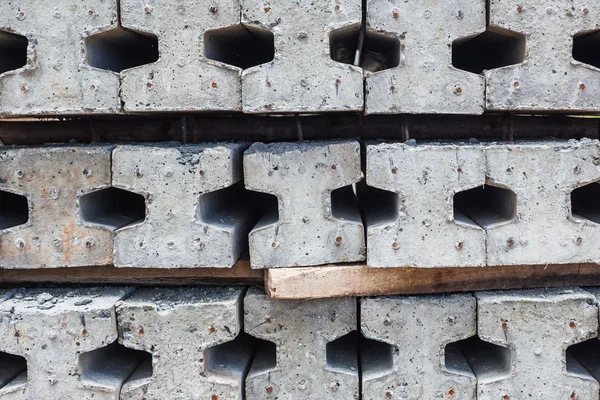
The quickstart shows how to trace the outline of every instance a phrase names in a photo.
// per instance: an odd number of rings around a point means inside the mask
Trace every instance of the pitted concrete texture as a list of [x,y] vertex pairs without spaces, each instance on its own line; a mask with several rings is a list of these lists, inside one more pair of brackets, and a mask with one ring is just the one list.
[[200,288],[172,289],[139,289],[129,298],[117,305],[120,342],[126,347],[152,353],[152,371],[138,371],[122,389],[121,400],[133,400],[188,399],[193,400],[216,399],[243,399],[243,373],[248,369],[254,348],[235,345],[232,341],[242,330],[242,305],[244,289],[228,287],[212,288]]
[[83,41],[86,37],[107,31],[116,27],[118,23],[117,0],[92,0],[83,2],[79,0],[49,0],[39,2],[3,1],[0,5],[0,29],[25,36],[29,40],[27,54],[27,66],[0,75],[0,115],[44,115],[106,113],[116,113],[120,111],[121,105],[119,97],[119,78],[118,74],[93,68],[85,63],[86,54]]
[[123,288],[87,288],[83,289],[34,289],[17,291],[11,298],[0,303],[0,351],[24,357],[27,361],[26,376],[21,376],[19,382],[14,382],[0,391],[0,398],[14,400],[62,399],[67,400],[118,400],[120,387],[135,366],[124,360],[115,367],[97,357],[85,358],[86,354],[97,354],[118,339],[114,306],[115,302],[127,296],[130,290]]
[[[246,247],[247,235],[252,226],[251,207],[240,203],[241,184],[234,185],[242,179],[242,144],[205,144],[185,146],[119,146],[113,152],[113,186],[144,195],[147,201],[146,217],[143,222],[126,227],[116,232],[115,249],[115,265],[124,267],[139,266],[163,268],[188,267],[214,267],[227,268],[232,266]],[[239,207],[226,208],[231,203]]]
[[368,265],[375,267],[393,267],[404,266],[430,268],[437,267],[483,266],[486,260],[485,231],[462,215],[453,215],[453,197],[456,193],[477,187],[485,184],[485,161],[483,147],[476,145],[414,145],[397,143],[393,144],[373,144],[367,146],[366,164],[366,182],[369,186],[395,193],[399,197],[391,197],[384,205],[379,197],[367,208],[365,219],[367,227]]
[[[109,187],[111,182],[110,162],[111,158],[111,147],[103,146],[88,146],[84,147],[60,147],[12,148],[0,152],[0,190],[27,197],[29,215],[26,223],[0,230],[0,268],[43,268],[73,266],[105,265],[113,263],[113,236],[109,230],[100,226],[94,226],[83,218],[79,205],[80,200],[83,195]],[[8,208],[8,204],[3,204],[2,208]]]
[[600,29],[600,3],[583,0],[535,0],[521,3],[496,0],[490,0],[489,26],[526,35],[526,53],[524,61],[519,64],[486,71],[486,109],[495,110],[515,110],[598,111],[600,107],[600,70],[573,59],[573,37],[580,33],[588,33],[595,29]]
[[458,0],[440,2],[436,0],[391,0],[367,0],[367,27],[400,40],[400,62],[399,66],[372,74],[367,73],[366,84],[366,110],[368,114],[397,113],[483,114],[485,81],[483,76],[457,69],[452,66],[452,44],[454,40],[474,35],[485,31],[486,21],[486,1],[465,2]]
[[240,5],[238,0],[189,0],[181,1],[159,0],[146,1],[130,0],[121,0],[121,20],[124,27],[153,34],[158,37],[160,59],[154,63],[132,68],[122,72],[122,96],[125,111],[136,112],[169,111],[241,111],[241,69],[224,63],[208,60],[204,54],[204,35],[208,29],[223,28],[240,23]]
[[[382,354],[367,347],[361,358],[362,380],[362,397],[367,400],[400,398],[413,400],[443,398],[468,400],[476,398],[476,380],[470,369],[464,356],[459,352],[446,354],[446,345],[476,335],[476,301],[472,295],[451,295],[445,296],[394,297],[365,298],[361,300],[361,328],[363,335],[367,338],[395,346],[396,352],[389,348],[387,354]],[[390,365],[384,362],[386,359],[391,361]]]
[[546,289],[542,290],[477,293],[478,321],[478,336],[484,341],[510,348],[512,355],[509,360],[504,360],[508,368],[504,373],[498,373],[489,368],[476,372],[478,379],[478,399],[483,400],[510,399],[541,399],[558,398],[584,400],[596,400],[600,397],[598,383],[588,375],[570,371],[566,358],[566,351],[569,346],[597,336],[598,328],[598,313],[595,296],[578,288],[571,289]]
[[363,80],[361,68],[336,62],[331,59],[329,42],[331,32],[337,29],[358,29],[362,19],[362,9],[360,0],[339,0],[324,2],[301,2],[250,0],[242,0],[242,22],[249,26],[270,31],[274,34],[275,54],[274,61],[245,70],[242,74],[242,110],[247,113],[348,111],[358,111],[363,109]]
[[[265,399],[312,400],[331,399],[358,399],[359,384],[357,354],[357,341],[350,340],[346,343],[342,337],[355,330],[357,325],[357,309],[356,298],[346,298],[292,301],[280,301],[271,299],[257,289],[250,289],[244,301],[245,314],[244,321],[244,328],[249,335],[276,344],[276,353],[273,360],[268,359],[264,351],[259,350],[246,379],[246,400]],[[333,346],[332,342],[340,338],[344,342],[341,346]]]
[[312,265],[365,260],[364,231],[353,191],[349,186],[361,180],[362,176],[359,145],[355,140],[334,142],[306,142],[300,143],[254,144],[244,153],[244,172],[246,189],[274,195],[278,200],[278,214],[273,210],[265,215],[249,235],[251,265],[256,268]]
[[571,197],[572,190],[600,180],[600,143],[595,140],[494,145],[486,148],[486,158],[488,181],[494,185],[507,188],[516,194],[516,214],[512,220],[487,230],[488,265],[600,262],[600,250],[597,244],[600,240],[600,226],[595,222],[575,213],[599,200],[591,194],[586,194],[587,199],[583,202],[576,200],[573,208]]

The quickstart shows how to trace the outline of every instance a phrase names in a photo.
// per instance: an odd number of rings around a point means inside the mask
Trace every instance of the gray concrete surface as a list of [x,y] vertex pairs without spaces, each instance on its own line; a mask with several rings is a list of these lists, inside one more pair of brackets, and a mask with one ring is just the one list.
[[436,0],[419,1],[383,0],[367,0],[367,27],[378,32],[383,32],[400,40],[400,63],[397,67],[374,73],[366,73],[366,114],[424,113],[459,114],[483,114],[485,81],[483,76],[456,69],[452,65],[452,44],[454,40],[471,36],[485,31],[486,21],[486,5],[485,1],[466,2],[458,0],[440,2]]
[[566,351],[569,346],[596,337],[598,333],[598,312],[595,296],[578,288],[568,289],[545,289],[525,291],[493,292],[476,293],[478,312],[477,316],[478,335],[482,340],[510,349],[512,356],[502,361],[504,370],[501,374],[491,366],[476,372],[478,379],[478,399],[485,400],[530,398],[535,399],[558,398],[585,400],[596,400],[600,397],[598,383],[584,371],[572,369],[567,362]]
[[256,268],[313,265],[364,260],[365,252],[363,227],[353,191],[349,186],[362,179],[359,143],[355,141],[338,141],[334,142],[310,142],[296,143],[254,144],[244,153],[244,168],[245,184],[247,189],[277,196],[279,210],[270,210],[249,234],[251,265]]
[[268,30],[273,33],[275,44],[275,56],[273,61],[242,71],[242,108],[245,113],[296,112],[358,111],[363,109],[363,80],[361,68],[342,64],[331,59],[329,41],[331,32],[338,29],[357,29],[362,20],[361,1],[355,0],[320,2],[300,2],[249,0],[242,0],[242,22],[251,27]]
[[116,233],[115,246],[115,265],[123,267],[133,267],[138,266],[164,268],[193,267],[210,267],[227,268],[233,265],[247,245],[247,236],[253,224],[252,207],[244,202],[240,194],[243,189],[240,182],[242,178],[242,158],[243,144],[205,144],[184,146],[119,146],[113,152],[113,186],[144,195],[147,209],[145,220],[121,229]]
[[86,62],[85,38],[108,31],[116,27],[118,23],[117,0],[92,0],[83,2],[76,0],[49,0],[37,2],[3,1],[0,5],[0,30],[16,33],[28,38],[27,63],[25,67],[0,75],[0,116],[117,113],[121,107],[119,96],[119,77],[116,73],[92,68]]
[[447,352],[446,346],[450,344],[476,335],[476,300],[471,294],[461,295],[405,297],[383,297],[365,298],[360,301],[361,313],[361,328],[363,335],[367,338],[392,345],[384,354],[377,352],[371,347],[364,348],[361,355],[362,385],[362,395],[365,400],[396,398],[416,400],[440,398],[468,400],[476,398],[476,380],[464,356],[459,352]]
[[475,266],[486,265],[485,230],[462,215],[453,215],[453,196],[458,192],[474,188],[485,184],[485,161],[483,148],[479,145],[457,144],[447,145],[433,144],[421,145],[384,143],[368,145],[366,153],[366,182],[369,186],[397,194],[384,196],[378,193],[365,196],[365,221],[367,228],[368,265],[375,267],[391,267],[406,266],[410,267]]
[[160,288],[139,289],[129,298],[117,305],[120,341],[125,347],[152,353],[152,369],[138,370],[122,388],[121,399],[130,400],[188,399],[192,400],[217,399],[243,399],[243,377],[251,361],[253,347],[232,341],[242,332],[242,306],[244,289],[229,287],[209,287],[203,288],[168,289]]
[[121,0],[121,20],[124,27],[153,34],[158,37],[160,57],[157,62],[122,71],[122,88],[121,92],[125,111],[132,112],[205,111],[241,111],[241,68],[206,59],[204,50],[206,30],[223,28],[240,23],[240,3],[236,0],[224,0],[210,1],[192,0],[175,2],[168,0],[154,0],[150,2],[141,2],[137,0]]
[[127,296],[130,290],[125,288],[114,288],[44,289],[17,290],[11,297],[0,303],[0,351],[24,357],[27,362],[26,374],[18,377],[6,387],[0,389],[0,398],[14,400],[62,399],[67,400],[118,400],[120,387],[134,369],[136,360],[126,359],[115,368],[106,368],[108,359],[101,357],[107,355],[103,350],[118,339],[114,303]]
[[256,289],[250,289],[244,301],[245,314],[244,319],[244,329],[250,335],[275,344],[274,354],[259,350],[246,379],[246,400],[267,399],[306,400],[337,399],[349,400],[359,398],[357,342],[351,340],[332,347],[332,342],[355,330],[357,326],[357,308],[356,299],[348,298],[294,301],[281,301],[273,300]]
[[[587,33],[595,29],[600,29],[600,22],[597,17],[600,12],[600,4],[581,0],[568,1],[538,0],[521,3],[490,0],[489,23],[492,27],[519,33],[526,36],[526,53],[524,61],[519,64],[486,71],[486,109],[491,110],[585,111],[598,111],[600,107],[600,69],[573,60],[573,36],[579,33]],[[588,51],[594,53],[593,44]]]
[[[597,245],[600,239],[600,226],[596,217],[598,199],[589,193],[585,202],[576,201],[574,209],[572,205],[571,194],[573,190],[596,181],[600,180],[600,146],[597,140],[561,141],[488,146],[486,152],[488,182],[508,188],[516,194],[516,215],[510,222],[487,229],[488,265],[600,262],[600,250]],[[577,215],[581,208],[586,211],[585,216]]]
[[[111,264],[113,259],[113,237],[111,231],[106,228],[86,219],[80,207],[81,196],[109,187],[111,182],[110,164],[111,160],[111,147],[105,146],[12,148],[2,152],[0,166],[0,190],[28,197],[28,216],[26,223],[0,230],[0,268],[41,268],[101,265]],[[2,221],[11,209],[5,202],[2,206]]]

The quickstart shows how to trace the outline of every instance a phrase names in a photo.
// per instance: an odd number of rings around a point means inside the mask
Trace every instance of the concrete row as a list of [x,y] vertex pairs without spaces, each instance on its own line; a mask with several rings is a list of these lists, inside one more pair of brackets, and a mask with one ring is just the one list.
[[430,296],[325,299],[297,301],[275,301],[256,289],[217,287],[173,289],[163,288],[104,288],[3,290],[0,294],[0,398],[13,400],[184,399],[200,400],[261,399],[315,400],[320,399],[505,399],[561,399],[598,400],[600,395],[600,342],[598,338],[598,290],[577,288]]
[[176,2],[165,0],[47,0],[42,3],[4,1],[0,6],[0,116],[210,111],[242,111],[248,113],[363,111],[370,113],[436,113],[479,114],[486,110],[514,110],[600,112],[600,61],[596,55],[600,38],[600,6],[580,0],[556,2],[533,0],[525,4],[493,0],[479,0],[466,3],[460,0],[436,1],[367,0],[364,20],[361,0],[332,1],[327,3],[245,0],[189,0]]
[[7,148],[0,153],[0,268],[23,268],[106,265],[166,268],[199,267],[229,268],[248,247],[253,268],[267,268],[365,261],[372,267],[412,266],[421,268],[600,262],[600,141],[580,140],[498,144],[456,144],[374,143],[364,146],[366,180],[362,180],[360,143],[353,141],[246,144],[75,146]]

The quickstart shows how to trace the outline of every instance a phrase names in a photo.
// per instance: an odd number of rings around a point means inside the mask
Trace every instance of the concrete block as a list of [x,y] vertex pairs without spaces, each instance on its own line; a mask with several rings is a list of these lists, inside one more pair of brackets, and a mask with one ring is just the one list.
[[472,295],[451,295],[445,296],[394,297],[365,298],[361,300],[361,330],[365,337],[394,346],[397,350],[393,352],[391,346],[385,354],[367,348],[361,358],[362,382],[362,397],[369,400],[392,398],[413,399],[453,398],[467,400],[476,398],[476,380],[464,356],[459,352],[446,355],[446,345],[474,336],[476,332],[476,301]]
[[266,399],[309,400],[326,399],[358,399],[359,384],[358,379],[357,342],[347,341],[333,349],[331,343],[357,329],[357,306],[355,298],[344,298],[292,301],[279,301],[270,298],[256,289],[250,289],[244,300],[245,315],[244,320],[245,329],[248,334],[276,345],[275,355],[267,356],[264,351],[259,350],[246,379],[246,396],[247,400]]
[[156,62],[129,69],[122,72],[122,97],[125,110],[131,112],[150,112],[215,111],[241,111],[241,68],[215,61],[208,60],[205,55],[205,34],[208,30],[223,28],[240,23],[240,7],[239,0],[219,0],[215,1],[197,0],[175,1],[165,0],[155,0],[151,2],[141,2],[137,0],[121,0],[121,20],[124,27],[153,34],[158,37],[160,57]]
[[87,55],[83,40],[88,37],[118,27],[117,0],[93,0],[84,2],[76,0],[49,0],[41,2],[31,2],[3,1],[0,5],[0,29],[25,36],[29,40],[27,54],[27,65],[22,68],[4,73],[0,77],[0,115],[44,115],[110,113],[119,112],[121,106],[119,96],[119,76],[115,73],[92,68],[85,61]]
[[429,268],[438,267],[483,266],[486,260],[485,231],[465,216],[453,213],[453,197],[456,193],[485,185],[485,163],[484,152],[482,146],[457,144],[447,145],[432,144],[424,145],[395,144],[372,144],[367,146],[366,157],[366,182],[368,186],[392,193],[365,194],[365,220],[367,227],[368,265],[375,267],[393,267],[404,266]]
[[597,336],[598,328],[598,311],[594,296],[578,288],[572,289],[546,289],[542,290],[477,293],[478,320],[478,335],[484,341],[509,348],[513,355],[503,361],[507,367],[504,374],[490,367],[475,371],[478,378],[478,399],[484,400],[529,398],[536,399],[557,398],[586,400],[590,399],[597,400],[599,396],[599,384],[586,374],[572,372],[566,360],[566,351],[569,346]]
[[353,111],[363,110],[363,80],[361,68],[336,62],[331,59],[329,42],[331,32],[338,29],[357,29],[362,19],[362,9],[360,0],[321,2],[299,2],[273,1],[266,3],[261,0],[242,0],[242,22],[248,26],[271,31],[274,35],[275,53],[273,61],[245,70],[242,75],[242,110],[247,113]]
[[0,191],[27,197],[27,207],[18,207],[11,202],[4,203],[0,209],[2,220],[15,218],[21,222],[4,224],[0,234],[0,268],[43,268],[75,266],[107,265],[112,263],[113,241],[112,233],[104,227],[92,225],[82,214],[80,203],[82,196],[109,187],[111,182],[110,164],[111,160],[111,146],[87,146],[83,147],[60,147],[14,148],[3,150],[0,154]]
[[243,375],[248,369],[254,349],[232,342],[242,330],[242,312],[243,288],[224,287],[216,288],[205,287],[180,289],[139,289],[128,299],[118,304],[117,310],[120,340],[125,347],[152,353],[152,371],[141,371],[132,377],[123,388],[121,394],[121,400],[154,399],[243,399]]
[[592,215],[597,215],[597,198],[590,194],[584,194],[584,200],[575,198],[572,203],[571,193],[576,189],[600,180],[600,146],[598,141],[584,140],[580,141],[531,143],[486,146],[486,158],[488,183],[507,188],[516,194],[516,214],[511,221],[487,229],[487,255],[489,265],[600,262],[600,250],[597,245],[600,240],[600,221]]
[[0,399],[45,399],[49,398],[71,400],[118,400],[121,386],[137,365],[137,360],[124,358],[111,366],[108,359],[100,360],[85,354],[99,354],[97,350],[109,347],[118,338],[114,303],[126,296],[131,290],[124,288],[87,288],[83,289],[34,289],[17,291],[11,298],[0,303],[0,351],[24,357],[27,362],[26,375],[18,377],[19,382],[12,382],[9,388],[0,389]]
[[366,75],[366,112],[370,114],[403,113],[483,114],[485,81],[483,76],[460,70],[452,67],[452,44],[454,40],[471,36],[485,31],[486,23],[486,1],[466,2],[455,0],[441,2],[434,0],[419,1],[387,0],[367,0],[367,27],[400,40],[400,63],[397,67]]
[[[486,71],[486,109],[493,110],[575,111],[598,111],[600,107],[600,70],[573,58],[573,39],[576,34],[589,32],[600,28],[598,16],[600,12],[600,3],[583,0],[565,1],[535,0],[522,3],[490,0],[489,23],[490,27],[519,33],[526,36],[526,53],[524,61],[519,64]],[[596,51],[590,47],[590,52]]]
[[242,169],[242,158],[243,144],[204,144],[185,146],[119,146],[113,152],[113,183],[115,187],[142,194],[147,200],[146,218],[143,222],[123,228],[116,233],[115,246],[115,265],[123,267],[140,266],[163,268],[188,267],[211,267],[230,268],[247,246],[247,234],[256,221],[252,214],[254,210],[252,204],[243,202]]
[[278,200],[278,209],[266,214],[249,235],[251,265],[256,268],[313,265],[364,260],[365,249],[363,227],[353,191],[349,186],[362,179],[359,143],[353,141],[307,142],[300,143],[254,144],[244,153],[244,172],[246,189],[274,195]]

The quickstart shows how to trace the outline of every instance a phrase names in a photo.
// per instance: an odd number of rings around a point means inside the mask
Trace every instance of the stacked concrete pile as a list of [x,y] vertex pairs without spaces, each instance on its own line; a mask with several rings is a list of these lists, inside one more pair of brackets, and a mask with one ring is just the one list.
[[[177,268],[231,268],[248,252],[252,269],[351,263],[377,268],[410,267],[426,269],[517,265],[600,263],[600,142],[595,140],[483,143],[360,142],[356,140],[301,141],[300,113],[345,112],[362,122],[362,114],[481,114],[485,112],[600,113],[600,4],[583,0],[477,1],[397,0],[272,1],[254,0],[5,0],[0,3],[0,118],[108,116],[118,124],[122,114],[183,116],[198,113],[297,114],[300,140],[294,143],[235,143],[231,132],[214,143],[183,145],[177,143],[34,146],[0,147],[0,269],[43,269],[102,266],[167,271]],[[109,287],[30,289],[0,288],[0,400],[216,400],[431,399],[492,400],[537,399],[600,400],[599,288],[580,288],[443,295],[277,301],[256,288],[236,287],[141,288]]]
[[0,268],[41,268],[110,265],[121,267],[169,268],[198,267],[230,268],[248,248],[252,268],[269,268],[366,261],[372,267],[410,266],[421,268],[600,262],[600,184],[600,142],[591,140],[496,144],[441,144],[381,143],[367,144],[363,156],[357,141],[250,144],[74,146],[8,148],[0,154]]
[[475,399],[556,398],[587,400],[599,399],[598,322],[598,289],[568,289],[501,292],[416,297],[346,298],[299,301],[274,301],[256,289],[217,287],[181,289],[149,288],[141,289],[95,288],[5,290],[0,293],[0,399],[274,399],[422,399],[445,398]]
[[249,113],[349,111],[382,114],[413,113],[480,114],[485,110],[600,112],[600,61],[597,56],[597,45],[600,40],[600,5],[579,0],[573,2],[537,0],[525,3],[500,1],[413,1],[361,0],[332,1],[327,3],[244,0],[188,0],[180,3],[167,0],[49,0],[42,3],[5,0],[0,7],[0,116],[133,113],[188,111],[241,111]]

